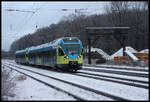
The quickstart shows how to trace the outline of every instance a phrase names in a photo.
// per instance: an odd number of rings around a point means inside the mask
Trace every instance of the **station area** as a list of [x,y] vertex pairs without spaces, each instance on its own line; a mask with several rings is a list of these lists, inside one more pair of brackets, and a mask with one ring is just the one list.
[[[138,63],[140,67],[141,66],[148,66],[149,64],[149,50],[147,49],[143,49],[145,50],[138,51],[130,46],[126,46],[125,49],[125,56],[123,56],[123,48],[121,48],[113,54],[111,55],[108,54],[104,51],[102,49],[96,48],[91,47],[91,50],[92,56],[96,56],[97,57],[92,57],[92,64],[98,64],[99,61],[99,64],[110,62],[113,62],[115,64],[126,64],[130,65],[134,63],[134,64]],[[88,50],[86,49],[85,48],[84,52],[88,53]],[[84,62],[87,63],[87,61]]]

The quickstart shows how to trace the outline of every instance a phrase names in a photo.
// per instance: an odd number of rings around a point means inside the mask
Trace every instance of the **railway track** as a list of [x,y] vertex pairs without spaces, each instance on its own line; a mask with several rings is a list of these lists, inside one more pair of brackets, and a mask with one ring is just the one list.
[[[73,86],[77,88],[79,88],[83,90],[87,91],[91,93],[91,92],[96,94],[99,95],[107,97],[114,100],[128,100],[128,99],[120,97],[107,93],[93,89],[82,85],[77,84],[70,82],[60,79],[50,76],[42,74],[42,73],[37,72],[27,69],[16,66],[13,65],[10,66],[6,65],[4,65],[10,68],[11,68],[13,67],[11,66],[15,67],[16,67],[18,68],[16,69],[13,68],[14,70],[19,71],[17,69],[21,69],[25,71],[32,72],[30,73],[38,74],[38,75],[46,77],[60,82]],[[86,99],[79,96],[78,96],[66,91],[67,90],[64,90],[53,85],[51,85],[48,83],[42,81],[37,78],[34,77],[30,75],[20,71],[22,74],[26,74],[27,76],[32,77],[32,78],[37,80],[49,86],[54,87],[58,90],[60,90],[64,92],[78,100],[86,100]]]
[[[136,87],[141,88],[149,89],[149,86],[147,85],[136,84],[135,81],[137,82],[137,81],[146,84],[144,83],[148,84],[148,82],[135,80],[134,81],[129,79],[119,78],[106,76],[101,75],[103,76],[100,75],[87,73],[83,72],[78,72],[82,74],[72,74],[75,75],[85,77],[94,79],[107,81],[121,84],[132,86]],[[122,81],[114,80],[112,78],[119,79]],[[126,82],[125,82],[121,80],[126,80]],[[94,77],[96,76],[101,76],[99,77]],[[93,76],[88,76],[88,75],[92,75]],[[102,78],[105,77],[107,78]]]
[[114,67],[110,66],[112,67],[102,66],[87,66],[85,67],[89,67],[102,68],[100,67],[108,69],[114,69],[125,70],[138,71],[148,72],[150,70],[144,69],[140,69],[136,68],[138,69],[132,68],[124,68],[126,67],[122,68]]
[[73,75],[84,77],[90,78],[98,80],[101,80],[108,81],[121,84],[128,85],[136,87],[148,89],[149,87],[148,86],[148,82],[146,81],[136,80],[124,78],[115,77],[103,75],[95,74],[84,72],[80,72],[76,73],[70,73]]
[[125,78],[115,77],[106,75],[102,75],[90,73],[84,72],[77,72],[79,73],[83,74],[81,73],[85,74],[90,75],[103,77],[116,79],[121,80],[135,82],[145,84],[149,84],[149,82],[140,80],[131,79]]
[[148,78],[148,74],[140,73],[130,72],[116,71],[109,70],[101,69],[94,69],[88,68],[84,68],[80,70],[90,71],[97,72],[110,73],[122,75],[134,76],[139,77],[143,77]]
[[64,90],[51,84],[45,82],[41,80],[39,80],[39,79],[27,74],[20,71],[9,66],[5,65],[3,66],[6,66],[11,69],[16,71],[29,77],[41,83],[45,84],[45,85],[55,89],[69,95],[70,96],[71,96],[77,100],[86,100],[78,96]]

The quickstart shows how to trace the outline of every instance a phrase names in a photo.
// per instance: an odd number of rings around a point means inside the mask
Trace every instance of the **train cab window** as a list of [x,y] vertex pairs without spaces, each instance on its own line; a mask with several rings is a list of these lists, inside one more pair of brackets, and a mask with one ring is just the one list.
[[61,48],[58,48],[58,54],[59,56],[63,56],[64,54],[64,53]]
[[73,42],[78,42],[78,39],[72,38],[66,38],[68,39],[64,39],[62,40],[66,43]]

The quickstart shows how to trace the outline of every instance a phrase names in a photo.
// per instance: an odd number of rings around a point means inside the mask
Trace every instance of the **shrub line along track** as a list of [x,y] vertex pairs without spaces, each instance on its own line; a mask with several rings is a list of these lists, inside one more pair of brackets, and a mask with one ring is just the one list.
[[[42,76],[43,76],[56,80],[64,83],[71,84],[73,86],[84,89],[85,90],[87,90],[95,93],[101,95],[111,98],[115,100],[129,100],[127,99],[113,95],[100,91],[94,89],[84,86],[80,85],[70,82],[56,78],[46,75],[36,72],[26,69],[13,65],[10,65],[24,70],[25,70],[30,72],[38,74]],[[77,96],[73,95],[70,96],[72,96],[79,100],[86,100],[84,99],[83,99]],[[70,93],[65,91],[65,93],[70,94],[72,93]],[[6,65],[4,66],[11,67],[9,66]],[[33,76],[27,75],[31,77]],[[63,91],[64,93],[64,90]]]
[[[99,80],[101,80],[113,82],[117,83],[122,84],[128,85],[136,87],[148,89],[150,87],[147,86],[134,83],[131,82],[136,82],[144,84],[148,84],[148,82],[144,81],[130,79],[115,77],[103,75],[94,74],[83,72],[79,72],[77,73],[72,73],[72,75],[80,76],[94,79]],[[108,79],[107,78],[119,79],[120,80],[131,81],[129,82],[124,82],[116,80]],[[94,75],[92,76],[87,76],[89,75]],[[100,76],[98,77],[93,77],[95,76]],[[101,77],[106,77],[104,78],[99,78]],[[86,74],[87,75],[82,75],[82,74]]]
[[111,70],[98,69],[84,68],[81,70],[87,70],[85,71],[89,70],[88,71],[98,72],[111,73],[122,75],[135,76],[139,77],[143,77],[148,78],[148,74],[139,73],[129,72],[113,71]]

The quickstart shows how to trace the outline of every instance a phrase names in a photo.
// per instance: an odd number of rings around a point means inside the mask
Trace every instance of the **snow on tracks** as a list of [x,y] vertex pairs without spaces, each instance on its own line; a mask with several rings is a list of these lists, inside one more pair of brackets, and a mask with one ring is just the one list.
[[98,67],[94,68],[96,67],[85,67],[85,66],[81,69],[84,70],[93,71],[97,72],[110,73],[118,74],[122,75],[135,76],[140,77],[144,77],[148,78],[148,72],[134,71],[123,70],[113,69],[105,68],[101,67],[97,68]]
[[[27,74],[25,75],[30,75],[30,77],[38,79],[39,81],[41,80],[46,83],[52,83],[52,85],[60,88],[61,89],[65,90],[66,92],[70,92],[72,95],[72,93],[77,95],[73,95],[76,96],[78,95],[78,98],[79,96],[81,100],[112,100],[114,99],[119,100],[124,100],[126,99],[122,98],[116,96],[110,95],[106,93],[94,90],[87,87],[86,87],[76,84],[66,81],[56,78],[49,76],[43,74],[39,75],[41,73],[36,72],[35,71],[33,75],[33,71],[31,72],[28,71],[30,70],[26,71],[28,70],[24,71],[26,70],[20,72]],[[17,67],[17,70],[21,70],[23,69],[18,69]],[[37,73],[39,74],[34,74]],[[85,97],[83,98],[80,97]]]
[[[106,93],[110,93],[110,94],[115,96],[122,97],[125,99],[134,100],[147,100],[148,98],[148,90],[146,89],[138,88],[126,85],[122,85],[118,83],[114,83],[106,81],[100,80],[91,79],[83,77],[77,76],[72,75],[67,73],[61,73],[49,71],[44,70],[30,67],[23,66],[25,69],[25,67],[32,70],[34,69],[36,71],[43,73],[47,75],[53,76],[53,77],[62,79],[68,82],[72,82],[77,84],[80,85],[85,86],[89,88],[94,89],[101,92]],[[101,98],[100,99],[96,98],[98,99],[95,98],[95,100],[105,100]],[[89,96],[85,96],[89,98],[90,95],[87,95]],[[108,100],[108,99],[109,98],[105,99]],[[133,93],[134,91],[134,95]],[[63,87],[63,84],[62,85]]]

